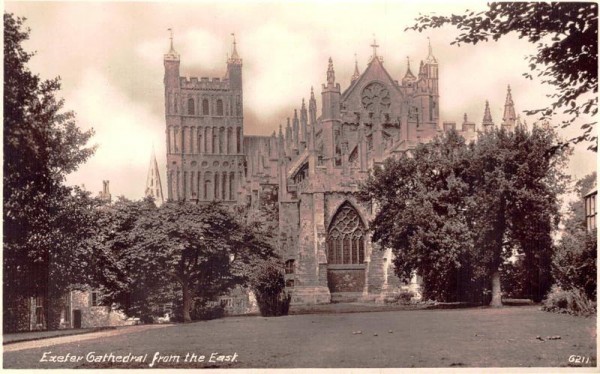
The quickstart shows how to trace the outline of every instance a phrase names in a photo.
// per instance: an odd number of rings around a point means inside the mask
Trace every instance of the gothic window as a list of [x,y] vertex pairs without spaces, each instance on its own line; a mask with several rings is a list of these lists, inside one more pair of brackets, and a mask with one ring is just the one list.
[[227,177],[227,173],[225,172],[224,171],[222,175],[222,179],[221,190],[222,188],[221,194],[222,200],[226,200],[227,184],[227,180],[226,182]]
[[204,200],[208,200],[209,198],[208,194],[211,189],[211,178],[212,176],[210,172],[206,172],[208,173],[205,173],[204,187],[203,194],[203,198]]
[[285,274],[294,274],[295,260],[291,259],[292,260],[287,260],[285,263]]
[[203,130],[205,131],[204,142],[204,153],[209,153],[208,150],[208,146],[210,141],[209,132],[209,127],[207,127]]
[[174,128],[173,130],[174,144],[174,152],[177,153],[179,152],[179,133],[178,128]]
[[197,190],[196,195],[198,199],[200,199],[202,195],[201,196],[202,181],[201,177],[201,173],[199,170],[197,173],[197,177],[196,188]]
[[229,188],[230,200],[235,200],[235,183],[234,185],[235,174],[234,172],[230,172],[229,183]]
[[217,115],[219,116],[223,116],[223,101],[221,99],[217,99],[216,106]]
[[214,200],[218,200],[219,197],[218,196],[220,180],[219,175],[218,173],[215,173],[215,177],[214,192],[213,198]]
[[188,101],[188,115],[194,115],[195,111],[194,110],[194,100],[193,98],[189,98]]
[[185,199],[187,196],[187,191],[188,175],[187,171],[184,171],[183,174],[183,198]]
[[330,226],[327,239],[328,257],[329,264],[362,264],[364,261],[364,243],[366,232],[364,225],[356,209],[348,203],[344,203],[335,216]]
[[238,154],[241,153],[241,129],[238,127],[236,130],[236,136],[237,134],[236,141],[236,151]]
[[202,114],[205,115],[209,115],[209,102],[206,98],[202,100]]
[[203,136],[202,134],[204,130],[200,127],[197,132],[197,142],[196,147],[197,145],[197,153],[202,153],[203,151],[202,146],[203,148]]
[[382,84],[378,82],[373,82],[365,87],[362,92],[361,98],[361,102],[364,108],[368,111],[374,113],[378,113],[388,109],[391,103],[391,100],[389,90]]
[[217,129],[218,128],[214,127],[212,129],[212,152],[213,154],[216,153],[217,145],[218,138]]
[[236,114],[237,116],[241,116],[242,115],[241,102],[241,97],[238,95],[237,94],[236,101]]
[[225,130],[222,126],[219,130],[219,153],[224,153],[224,142]]
[[349,163],[353,166],[357,166],[358,162],[358,146],[354,148],[354,149],[350,154],[349,159]]
[[226,153],[228,154],[232,153],[231,150],[231,149],[233,146],[233,136],[232,138],[233,131],[231,127],[230,126],[227,130],[227,148]]
[[431,122],[433,120],[433,116],[434,106],[433,96],[429,96],[429,118]]

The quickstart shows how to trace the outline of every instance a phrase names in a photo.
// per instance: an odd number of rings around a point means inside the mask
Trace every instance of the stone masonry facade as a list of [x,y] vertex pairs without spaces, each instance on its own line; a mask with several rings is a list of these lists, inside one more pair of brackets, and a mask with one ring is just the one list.
[[[465,116],[461,129],[453,122],[441,122],[439,116],[440,103],[438,63],[429,44],[427,57],[420,63],[417,74],[413,74],[410,65],[401,81],[395,80],[384,67],[383,58],[377,54],[377,43],[373,43],[373,53],[365,70],[361,74],[357,62],[351,80],[344,90],[336,80],[333,61],[329,59],[318,111],[316,95],[312,87],[307,105],[304,99],[283,128],[269,136],[244,136],[243,129],[242,61],[237,52],[235,39],[224,78],[187,78],[179,75],[180,57],[175,50],[171,38],[171,48],[164,57],[168,200],[184,200],[196,203],[219,201],[229,205],[243,204],[252,209],[260,209],[265,196],[275,194],[279,217],[278,250],[286,265],[286,287],[292,294],[292,304],[313,304],[355,300],[381,302],[404,289],[409,289],[420,295],[416,276],[406,284],[394,275],[392,250],[379,248],[371,242],[368,225],[378,207],[359,201],[356,196],[360,182],[367,178],[370,170],[388,158],[411,152],[419,143],[427,142],[440,133],[455,129],[468,140],[474,140],[478,133],[494,126],[487,101],[483,120],[479,128]],[[509,87],[502,126],[509,129],[518,124]]]

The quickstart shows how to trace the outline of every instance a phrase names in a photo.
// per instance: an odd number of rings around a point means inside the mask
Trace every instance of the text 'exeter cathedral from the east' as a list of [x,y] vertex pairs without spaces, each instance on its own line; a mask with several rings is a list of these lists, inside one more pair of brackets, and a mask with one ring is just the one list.
[[[401,81],[395,80],[385,69],[374,42],[373,53],[365,70],[361,73],[356,65],[350,82],[337,83],[332,59],[323,69],[326,80],[320,89],[320,99],[317,103],[318,90],[311,90],[308,101],[302,100],[300,106],[287,121],[287,126],[270,136],[244,135],[242,60],[234,44],[223,78],[187,78],[180,75],[180,58],[171,41],[171,48],[164,58],[168,199],[200,203],[218,200],[228,205],[243,204],[252,210],[260,209],[266,198],[275,198],[279,216],[278,250],[286,266],[286,287],[292,292],[292,303],[325,303],[338,300],[380,301],[404,288],[418,289],[417,280],[405,285],[394,275],[391,249],[381,251],[370,239],[367,222],[374,216],[374,206],[357,201],[356,194],[360,182],[367,178],[369,170],[386,159],[414,149],[418,143],[426,142],[442,132],[454,128],[468,140],[475,139],[478,132],[494,126],[487,103],[480,128],[465,118],[459,129],[454,122],[440,122],[439,113],[440,104],[438,63],[429,44],[427,58],[420,63],[415,75],[409,66]],[[518,123],[509,89],[506,100],[502,125],[510,129]]]

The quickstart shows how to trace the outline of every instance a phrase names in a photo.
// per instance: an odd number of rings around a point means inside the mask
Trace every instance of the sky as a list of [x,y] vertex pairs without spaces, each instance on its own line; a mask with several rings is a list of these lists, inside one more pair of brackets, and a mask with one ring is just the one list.
[[[405,31],[419,14],[462,14],[467,10],[484,10],[485,2],[460,2],[336,1],[328,3],[303,1],[277,3],[264,1],[236,1],[204,2],[183,2],[5,2],[5,11],[27,18],[26,24],[31,30],[30,39],[24,45],[26,50],[38,52],[30,62],[30,69],[45,79],[61,76],[62,82],[60,96],[66,99],[66,108],[75,112],[78,124],[83,129],[94,128],[95,135],[90,143],[98,146],[95,155],[67,178],[67,183],[81,185],[95,193],[102,189],[102,180],[110,180],[111,195],[139,199],[143,196],[153,146],[160,166],[164,189],[166,164],[163,68],[163,56],[169,49],[169,28],[173,28],[175,49],[181,56],[181,75],[191,77],[224,77],[227,55],[231,50],[233,32],[236,36],[238,51],[243,63],[244,105],[244,135],[269,135],[300,107],[302,98],[307,98],[313,85],[318,99],[321,85],[326,82],[327,58],[333,58],[336,78],[343,90],[348,87],[354,69],[355,55],[361,73],[371,57],[374,36],[386,68],[395,80],[401,80],[406,70],[408,56],[413,72],[418,70],[419,61],[427,57],[428,37],[439,64],[440,114],[442,121],[462,122],[464,113],[479,126],[483,115],[485,100],[489,100],[492,116],[497,125],[501,122],[507,86],[511,86],[516,109],[530,125],[536,118],[528,118],[521,111],[546,107],[550,102],[546,95],[553,91],[536,79],[528,80],[522,74],[529,71],[526,57],[536,52],[534,46],[512,34],[495,42],[458,46],[449,44],[459,33],[451,27],[423,32]],[[596,155],[579,144],[571,157],[567,172],[578,179],[596,169]],[[558,131],[563,138],[570,138],[576,134],[577,127]]]

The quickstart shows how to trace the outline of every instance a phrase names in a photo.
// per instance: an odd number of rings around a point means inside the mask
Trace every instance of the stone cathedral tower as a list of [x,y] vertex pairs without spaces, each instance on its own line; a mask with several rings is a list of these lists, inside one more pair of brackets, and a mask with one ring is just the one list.
[[184,200],[198,202],[205,202],[217,200],[227,203],[234,203],[239,200],[239,190],[244,171],[242,61],[237,52],[234,35],[232,55],[228,60],[225,78],[190,78],[179,76],[180,58],[173,46],[173,39],[171,35],[171,44],[169,52],[164,55],[164,71],[167,154],[167,188],[169,200]]

